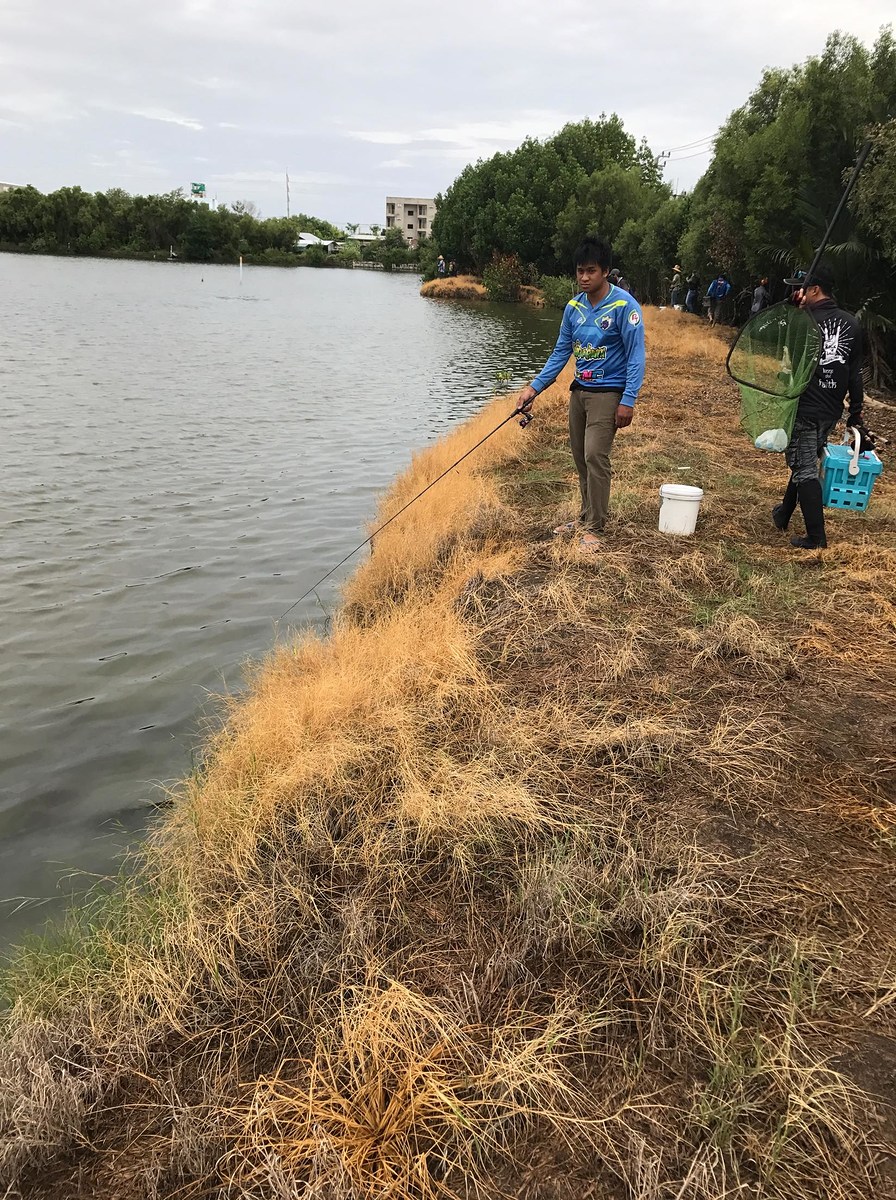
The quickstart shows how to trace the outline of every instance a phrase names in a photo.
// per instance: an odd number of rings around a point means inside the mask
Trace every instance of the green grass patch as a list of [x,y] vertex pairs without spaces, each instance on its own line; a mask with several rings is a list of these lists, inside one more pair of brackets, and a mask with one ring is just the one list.
[[637,455],[633,454],[626,457],[620,469],[625,476],[634,481],[656,481],[660,483],[675,482],[702,486],[700,480],[706,480],[711,474],[711,465],[707,454],[704,450],[684,444],[673,456],[663,453]]
[[10,958],[0,968],[0,1008],[7,1009],[18,999],[30,1013],[37,1015],[50,1014],[66,1001],[89,993],[97,980],[109,981],[119,963],[133,955],[135,947],[150,948],[159,943],[163,930],[177,919],[182,910],[181,901],[171,893],[140,887],[132,876],[122,876],[99,883],[57,920],[50,923],[43,931],[30,934],[10,952]]

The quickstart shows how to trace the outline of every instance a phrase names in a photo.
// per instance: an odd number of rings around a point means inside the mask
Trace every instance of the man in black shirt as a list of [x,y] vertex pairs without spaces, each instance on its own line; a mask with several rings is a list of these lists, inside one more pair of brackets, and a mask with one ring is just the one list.
[[804,537],[794,536],[790,544],[803,549],[818,549],[826,546],[822,490],[818,472],[818,462],[832,430],[842,416],[844,399],[849,396],[848,426],[861,424],[863,402],[861,326],[855,316],[839,308],[833,296],[833,275],[828,267],[821,265],[808,276],[801,273],[785,282],[795,288],[794,301],[809,309],[820,328],[823,341],[821,356],[816,371],[799,400],[795,424],[785,455],[792,474],[783,498],[772,512],[773,523],[780,530],[786,530],[798,502],[804,518],[806,533]]

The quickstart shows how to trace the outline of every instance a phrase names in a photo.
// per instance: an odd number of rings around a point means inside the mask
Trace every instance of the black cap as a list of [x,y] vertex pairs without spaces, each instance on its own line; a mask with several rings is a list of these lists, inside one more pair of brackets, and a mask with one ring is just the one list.
[[785,284],[795,287],[806,288],[814,286],[820,287],[822,291],[829,295],[834,291],[834,273],[826,264],[821,264],[809,274],[802,270],[797,271],[792,278],[784,279]]
[[834,273],[830,267],[824,264],[820,264],[815,270],[810,273],[803,286],[806,287],[818,286],[827,294],[832,294],[835,284]]

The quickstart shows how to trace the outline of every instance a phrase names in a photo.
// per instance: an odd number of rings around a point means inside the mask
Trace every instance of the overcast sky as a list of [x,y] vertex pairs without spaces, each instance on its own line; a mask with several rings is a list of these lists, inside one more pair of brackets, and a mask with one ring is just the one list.
[[839,28],[870,43],[893,12],[892,0],[753,0],[735,5],[705,0],[453,0],[448,4],[422,0],[343,0],[338,4],[289,0],[0,0],[0,181],[34,185],[44,191],[72,183],[93,191],[119,186],[136,193],[165,191],[202,180],[219,203],[252,199],[267,217],[285,213],[285,170],[291,177],[292,207],[335,221],[383,222],[385,194],[431,196],[447,187],[465,163],[514,146],[527,134],[544,138],[570,120],[616,111],[635,138],[646,137],[654,151],[675,150],[665,173],[681,189],[692,186],[709,161],[708,138],[749,93],[765,66],[787,66],[821,50],[828,33]]

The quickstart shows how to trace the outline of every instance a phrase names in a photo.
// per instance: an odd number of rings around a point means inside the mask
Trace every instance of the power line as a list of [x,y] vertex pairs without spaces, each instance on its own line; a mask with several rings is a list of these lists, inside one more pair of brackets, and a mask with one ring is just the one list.
[[692,158],[701,156],[712,152],[713,148],[711,145],[701,150],[697,151],[693,153],[681,155],[677,155],[668,161],[681,161]]
[[680,151],[689,150],[708,142],[713,141],[716,136],[715,132],[713,134],[705,136],[688,143],[672,147],[665,153],[674,154]]

